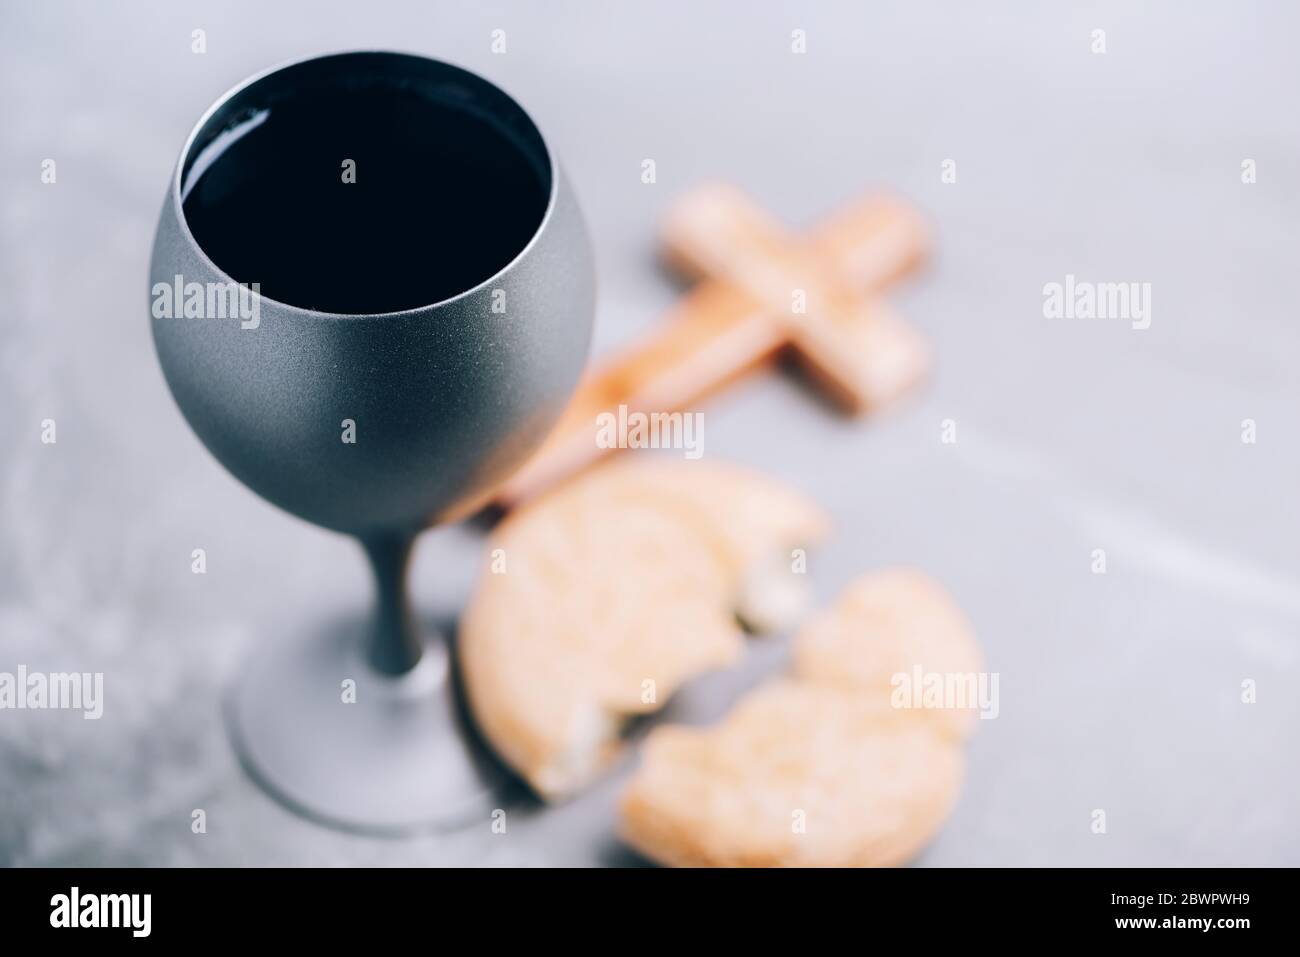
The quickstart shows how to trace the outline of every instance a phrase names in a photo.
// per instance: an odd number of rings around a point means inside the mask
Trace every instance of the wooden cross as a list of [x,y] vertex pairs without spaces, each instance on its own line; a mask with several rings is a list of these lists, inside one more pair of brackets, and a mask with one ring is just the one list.
[[669,212],[664,229],[665,252],[672,265],[701,280],[665,321],[646,338],[582,379],[564,415],[538,452],[496,493],[495,504],[510,508],[607,454],[595,440],[597,416],[623,407],[645,413],[683,411],[730,382],[786,352],[793,353],[828,397],[853,415],[884,405],[917,382],[928,368],[928,349],[922,339],[873,294],[921,262],[929,247],[928,229],[916,211],[894,199],[875,194],[843,210],[802,240],[792,236],[733,187],[710,184],[688,193]]

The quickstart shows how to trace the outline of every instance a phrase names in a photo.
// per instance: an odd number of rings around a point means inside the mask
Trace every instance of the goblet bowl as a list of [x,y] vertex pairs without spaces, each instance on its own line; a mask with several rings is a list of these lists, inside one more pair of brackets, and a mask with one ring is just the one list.
[[[231,277],[207,256],[187,226],[181,195],[206,150],[245,115],[306,84],[357,82],[359,76],[430,85],[430,95],[452,97],[519,130],[518,143],[544,165],[550,189],[544,214],[530,242],[500,272],[444,301],[384,314],[331,314],[261,296],[258,326],[212,317],[151,319],[158,358],[175,399],[194,432],[226,468],[263,498],[315,524],[358,535],[448,521],[470,512],[538,446],[563,409],[586,358],[594,306],[593,269],[589,244],[573,191],[535,126],[507,95],[471,73],[422,57],[385,53],[355,53],[318,58],[272,70],[235,88],[212,107],[189,136],[163,207],[152,255],[151,284],[226,283],[260,277]],[[457,231],[457,222],[410,223],[412,243],[425,231]],[[341,442],[344,420],[355,422],[355,442]],[[268,224],[250,220],[243,228],[254,232]]]

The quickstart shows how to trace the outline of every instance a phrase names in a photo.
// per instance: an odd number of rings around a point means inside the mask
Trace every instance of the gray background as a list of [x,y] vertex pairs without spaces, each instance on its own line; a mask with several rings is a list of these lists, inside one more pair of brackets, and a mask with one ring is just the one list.
[[[59,712],[0,712],[0,862],[20,864],[633,863],[612,835],[617,778],[570,805],[547,811],[514,794],[508,834],[492,837],[488,825],[401,842],[344,836],[293,818],[255,789],[236,766],[217,715],[218,691],[246,641],[274,639],[277,623],[367,602],[362,556],[349,542],[274,511],[224,473],[193,438],[171,401],[154,360],[146,320],[146,260],[164,188],[185,133],[208,103],[244,75],[290,57],[352,47],[412,49],[477,69],[518,95],[561,152],[585,206],[600,260],[599,355],[650,326],[681,292],[654,263],[656,219],[678,192],[707,177],[734,180],[792,226],[803,226],[870,185],[889,185],[921,206],[938,226],[939,253],[926,273],[890,297],[937,346],[937,376],[918,397],[869,424],[844,421],[780,375],[746,384],[707,406],[706,454],[751,462],[809,492],[837,516],[837,533],[810,568],[823,601],[864,568],[915,561],[947,583],[973,618],[1001,682],[1001,717],[981,723],[961,804],[921,864],[1300,864],[1300,698],[1297,403],[1294,283],[1300,240],[1297,15],[1287,4],[909,4],[607,3],[84,3],[6,4],[0,16],[0,667],[106,672],[106,716],[97,723]],[[1045,320],[1041,288],[1069,272],[1084,280],[1152,283],[1152,328],[1134,332],[1124,320]],[[451,620],[471,585],[481,533],[462,526],[426,536],[415,569],[417,600],[432,614]],[[780,637],[757,642],[745,671],[700,682],[673,704],[673,717],[708,720],[785,655]],[[58,445],[39,443],[41,419],[57,419]],[[207,548],[208,575],[190,574],[192,548]],[[58,160],[58,184],[40,184],[43,158]],[[807,30],[808,53],[790,54],[791,29]],[[1091,549],[1107,550],[1108,574],[1090,573]],[[207,810],[208,834],[190,833],[191,809]],[[1092,809],[1107,810],[1109,833],[1090,833]],[[1258,161],[1258,184],[1241,184],[1242,159]],[[508,54],[489,53],[494,28],[507,30]],[[1258,422],[1258,444],[1239,441],[1244,417]],[[1258,704],[1239,702],[1244,678],[1258,682]],[[639,182],[645,157],[657,160],[658,184]],[[1106,29],[1108,53],[1090,53],[1092,29]],[[940,422],[956,420],[957,444],[939,443]],[[207,54],[190,53],[193,28],[207,30]],[[958,183],[939,182],[944,159],[957,160]]]

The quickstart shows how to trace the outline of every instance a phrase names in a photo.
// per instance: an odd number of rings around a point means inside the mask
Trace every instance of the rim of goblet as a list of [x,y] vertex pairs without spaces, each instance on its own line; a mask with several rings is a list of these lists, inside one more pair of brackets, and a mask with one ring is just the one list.
[[288,60],[254,73],[228,89],[205,110],[186,137],[172,180],[171,199],[180,228],[185,238],[208,266],[226,282],[237,282],[209,256],[192,232],[185,216],[181,194],[183,176],[195,141],[210,119],[230,100],[253,85],[277,73],[311,62],[356,56],[373,56],[418,59],[461,73],[499,93],[528,121],[542,146],[549,167],[550,185],[546,207],[532,235],[512,259],[486,279],[452,296],[426,304],[395,311],[372,313],[340,313],[307,308],[259,294],[260,301],[301,315],[331,319],[362,319],[410,316],[447,306],[491,286],[514,268],[536,245],[552,216],[557,200],[560,174],[555,155],[540,126],[514,95],[495,82],[474,71],[453,63],[418,53],[378,49],[363,49],[309,55]]

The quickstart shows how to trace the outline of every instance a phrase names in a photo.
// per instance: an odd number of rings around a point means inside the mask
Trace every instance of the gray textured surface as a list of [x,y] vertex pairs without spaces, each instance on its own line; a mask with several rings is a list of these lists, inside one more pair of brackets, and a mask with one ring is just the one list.
[[[601,288],[597,353],[651,324],[678,293],[653,264],[655,218],[675,193],[703,178],[732,178],[795,226],[872,184],[890,184],[925,208],[940,228],[940,256],[893,300],[938,344],[938,375],[924,395],[867,427],[839,420],[781,378],[751,383],[708,407],[707,453],[752,462],[812,493],[836,513],[839,533],[811,564],[822,597],[874,563],[916,561],[947,582],[974,619],[1001,680],[1001,718],[981,724],[961,805],[922,863],[1300,864],[1300,697],[1297,387],[1293,276],[1300,245],[1297,13],[1282,4],[1008,5],[820,5],[808,10],[752,4],[116,4],[6,4],[0,16],[0,289],[0,667],[106,672],[105,719],[52,712],[0,712],[0,862],[25,864],[380,863],[583,864],[631,861],[612,835],[616,779],[571,805],[543,812],[516,799],[507,836],[482,828],[394,843],[339,835],[292,818],[240,774],[217,719],[218,690],[243,641],[274,638],[274,626],[366,601],[362,557],[348,542],[275,511],[222,472],[188,431],[166,392],[147,337],[145,273],[159,202],[182,138],[206,104],[243,75],[286,58],[344,47],[401,47],[480,69],[524,101],[562,154],[579,190],[596,240]],[[1152,283],[1152,328],[1136,332],[1121,321],[1043,319],[1041,288],[1064,277]],[[426,536],[417,560],[416,593],[429,613],[451,619],[470,586],[479,533],[456,527]],[[760,643],[744,672],[701,682],[672,707],[676,717],[709,718],[783,656],[780,639]],[[39,444],[39,421],[57,419],[58,445]],[[192,548],[208,549],[209,574],[189,573]],[[1108,575],[1090,574],[1091,549],[1107,549]],[[1089,833],[1091,809],[1107,810],[1108,834]],[[39,183],[43,158],[58,160],[57,185]],[[807,30],[808,54],[790,54],[791,29]],[[190,834],[191,809],[207,810],[208,834]],[[1258,704],[1239,703],[1242,679],[1258,681]],[[658,161],[658,184],[639,183],[644,157]],[[1257,420],[1258,444],[1241,444],[1241,419]],[[1240,183],[1242,159],[1258,161],[1259,183]],[[494,28],[507,30],[508,54],[488,52]],[[1089,53],[1092,29],[1106,29],[1108,53]],[[957,444],[939,443],[940,421],[957,421]],[[189,52],[193,28],[207,30],[208,53]],[[940,162],[956,159],[958,183],[940,183]]]

